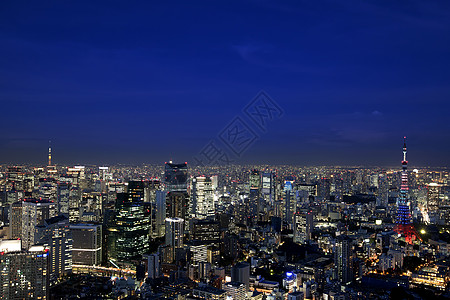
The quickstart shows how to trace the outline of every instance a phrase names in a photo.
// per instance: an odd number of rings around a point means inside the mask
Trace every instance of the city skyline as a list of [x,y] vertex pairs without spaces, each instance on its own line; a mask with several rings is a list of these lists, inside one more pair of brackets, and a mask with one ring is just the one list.
[[426,168],[408,169],[407,143],[405,138],[398,154],[403,152],[402,161],[394,168],[331,167],[265,166],[224,165],[220,167],[209,165],[191,168],[188,163],[166,162],[157,166],[54,166],[53,149],[48,148],[48,165],[44,167],[0,165],[0,246],[1,292],[9,299],[22,298],[63,299],[67,296],[86,295],[90,298],[104,297],[117,298],[131,293],[130,299],[183,298],[187,299],[252,300],[310,299],[371,297],[377,299],[398,299],[398,293],[428,297],[448,297],[450,289],[450,265],[448,261],[450,240],[450,208],[449,169]]
[[442,2],[383,3],[348,1],[326,1],[322,3],[296,2],[249,1],[208,4],[197,2],[184,3],[175,1],[173,6],[140,2],[127,6],[111,2],[37,3],[24,6],[16,2],[2,2],[0,13],[0,55],[4,58],[0,74],[0,97],[4,114],[0,121],[0,163],[44,163],[48,141],[52,141],[56,164],[82,163],[123,164],[159,163],[166,161],[191,161],[208,141],[215,138],[262,89],[284,110],[282,116],[270,123],[264,132],[254,127],[258,138],[235,162],[241,164],[262,162],[270,164],[395,166],[399,160],[397,149],[403,136],[408,136],[412,166],[449,166],[448,154],[450,150],[449,124],[446,120],[449,96],[450,44],[446,34],[450,25],[450,4]]
[[450,123],[447,116],[450,109],[450,3],[438,0],[383,1],[333,0],[129,1],[23,1],[0,2],[0,299],[102,299],[253,300],[450,299]]

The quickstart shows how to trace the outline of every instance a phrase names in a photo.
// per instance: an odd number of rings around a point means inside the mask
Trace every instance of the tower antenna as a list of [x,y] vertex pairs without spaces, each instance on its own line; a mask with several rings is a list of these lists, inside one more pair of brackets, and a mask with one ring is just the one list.
[[48,156],[48,166],[49,166],[53,165],[51,163],[51,140],[49,140]]

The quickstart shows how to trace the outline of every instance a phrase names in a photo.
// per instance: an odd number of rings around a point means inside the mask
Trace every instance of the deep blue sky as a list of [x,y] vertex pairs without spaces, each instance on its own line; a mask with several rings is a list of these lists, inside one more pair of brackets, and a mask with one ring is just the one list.
[[265,90],[285,111],[283,117],[269,124],[268,129],[238,162],[311,164],[399,165],[403,136],[408,135],[410,164],[420,166],[449,166],[450,148],[450,1],[256,1],[9,1],[0,2],[0,162],[45,163],[47,142],[52,139],[55,163],[162,163],[167,160],[188,161],[224,128],[260,90]]

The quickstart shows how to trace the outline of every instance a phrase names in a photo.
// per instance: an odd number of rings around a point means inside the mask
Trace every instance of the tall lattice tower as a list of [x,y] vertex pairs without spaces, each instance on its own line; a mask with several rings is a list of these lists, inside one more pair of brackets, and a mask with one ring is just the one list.
[[51,141],[49,141],[48,156],[48,162],[47,169],[47,173],[51,176],[57,173],[57,169],[55,165],[54,167],[52,164],[52,154]]
[[411,217],[410,210],[408,202],[409,198],[408,176],[407,169],[407,154],[406,137],[404,137],[403,154],[402,167],[401,180],[400,195],[397,201],[397,218],[395,227],[394,231],[405,236],[405,240],[409,243],[411,243],[415,240],[420,238],[413,225],[411,221]]

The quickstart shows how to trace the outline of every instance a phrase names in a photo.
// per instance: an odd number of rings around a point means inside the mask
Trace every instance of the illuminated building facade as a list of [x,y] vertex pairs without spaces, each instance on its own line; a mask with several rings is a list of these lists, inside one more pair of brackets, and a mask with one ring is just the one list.
[[48,299],[49,284],[48,277],[48,249],[42,246],[34,246],[25,251],[22,250],[21,240],[0,240],[0,294],[2,299]]
[[57,193],[57,208],[59,213],[64,214],[68,216],[69,214],[69,206],[70,192],[71,184],[63,181],[64,182],[58,182]]
[[166,218],[180,218],[186,220],[187,218],[189,197],[188,192],[188,176],[187,163],[181,164],[165,163],[164,184],[164,190],[167,192],[166,197]]
[[226,300],[226,291],[224,290],[209,286],[199,286],[195,288],[194,288],[192,293],[194,297],[198,297],[200,299],[222,300]]
[[44,221],[56,215],[56,206],[52,201],[35,199],[31,198],[23,199],[22,206],[22,245],[26,250],[36,243],[36,226],[40,225],[44,225]]
[[429,183],[427,187],[427,208],[428,212],[433,212],[439,210],[440,198],[440,185],[436,183]]
[[180,164],[166,163],[165,162],[164,182],[165,190],[169,192],[176,191],[187,191],[188,175],[187,163]]
[[249,212],[250,216],[257,216],[260,211],[262,210],[261,195],[261,175],[259,171],[255,169],[253,170],[252,170],[249,176]]
[[213,194],[212,181],[210,177],[200,176],[202,177],[197,177],[192,180],[192,203],[193,209],[192,214],[198,219],[204,219],[211,216],[214,216],[215,211],[214,208],[214,201]]
[[284,186],[282,196],[282,206],[283,220],[289,224],[293,224],[293,217],[296,210],[296,204],[295,189],[294,187],[295,181],[293,177],[287,177],[284,182]]
[[158,278],[161,274],[160,263],[160,256],[158,253],[154,253],[147,256],[148,266],[148,278],[153,279]]
[[345,284],[352,282],[353,278],[353,271],[352,266],[353,262],[352,257],[352,240],[347,236],[340,236],[336,238],[336,244],[334,248],[334,261],[335,265],[336,279],[342,283]]
[[63,275],[72,271],[72,236],[69,227],[69,221],[67,217],[63,215],[59,215],[51,218],[44,221],[44,224],[36,227],[36,243],[46,246],[49,250],[49,267],[48,272],[51,281],[55,281]]
[[22,201],[20,201],[14,203],[10,205],[10,217],[9,236],[10,239],[17,239],[21,238],[22,234]]
[[184,220],[180,218],[166,218],[165,223],[165,245],[171,247],[172,257],[172,261],[175,257],[175,253],[177,248],[182,248],[184,245]]
[[187,192],[177,191],[173,191],[166,194],[166,217],[169,218],[180,218],[184,220],[186,220],[188,204],[188,194]]
[[229,299],[238,300],[242,300],[246,299],[247,292],[246,287],[242,282],[238,282],[232,281],[233,282],[228,282],[223,285],[223,289],[224,289]]
[[192,240],[208,244],[219,244],[220,240],[220,223],[212,220],[193,220],[192,224],[191,237]]
[[141,259],[143,254],[146,252],[149,246],[150,230],[150,210],[146,207],[141,199],[132,194],[126,193],[118,193],[115,208],[115,215],[113,219],[113,223],[108,230],[109,234],[108,238],[109,242],[108,252],[108,257],[118,263],[130,263]]
[[156,237],[160,237],[164,236],[165,232],[165,228],[166,208],[166,196],[167,192],[163,191],[156,191],[155,208],[155,228],[153,232],[153,236]]
[[294,235],[293,242],[302,244],[311,239],[311,235],[313,230],[313,214],[312,210],[308,209],[303,209],[299,211],[294,215]]
[[448,285],[450,277],[450,271],[448,266],[432,265],[430,266],[424,267],[419,271],[417,273],[413,273],[411,277],[411,282],[417,285],[430,286],[441,290],[445,290]]

